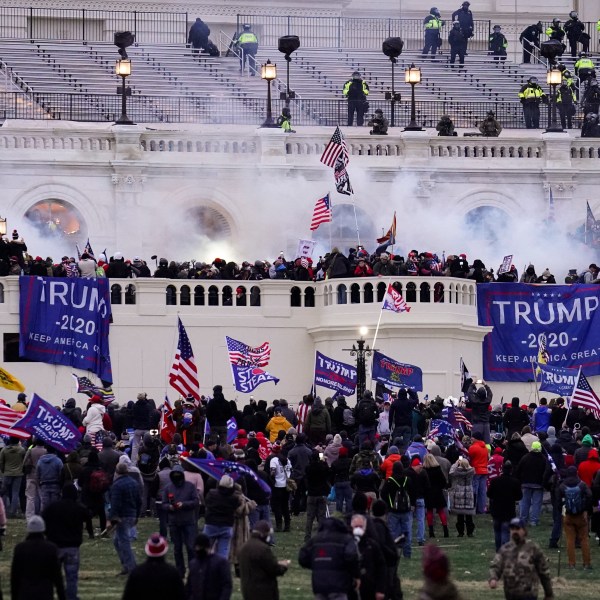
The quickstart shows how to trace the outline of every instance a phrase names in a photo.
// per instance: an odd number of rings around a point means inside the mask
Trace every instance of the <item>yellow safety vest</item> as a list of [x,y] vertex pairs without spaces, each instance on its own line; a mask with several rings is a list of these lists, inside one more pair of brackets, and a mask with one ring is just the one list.
[[441,29],[442,25],[442,19],[432,15],[429,16],[434,17],[428,21],[425,25],[425,29],[434,29],[438,30]]
[[543,90],[539,87],[527,86],[523,91],[519,92],[519,98],[526,99],[536,99],[541,98],[544,94]]
[[257,37],[254,33],[250,32],[244,32],[239,36],[238,40],[237,40],[239,44],[252,43],[258,43],[258,41]]
[[575,63],[574,68],[577,69],[587,68],[588,69],[592,69],[594,68],[594,64],[592,60],[588,58],[581,58]]

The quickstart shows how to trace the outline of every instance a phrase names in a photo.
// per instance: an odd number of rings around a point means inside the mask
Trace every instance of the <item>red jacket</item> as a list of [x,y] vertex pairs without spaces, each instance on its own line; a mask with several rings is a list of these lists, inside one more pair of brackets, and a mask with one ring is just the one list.
[[587,486],[591,488],[594,477],[597,472],[600,471],[600,461],[598,457],[598,451],[593,448],[589,452],[588,459],[580,463],[578,470],[578,474],[581,479]]
[[[494,479],[502,474],[502,467],[504,462],[504,458],[502,455],[502,450],[499,447],[490,458],[488,462],[488,485]],[[497,451],[500,450],[500,452]]]
[[381,466],[380,469],[385,475],[385,479],[388,479],[392,474],[393,464],[401,459],[401,454],[391,454],[386,457]]
[[475,471],[475,475],[488,475],[488,456],[489,456],[487,447],[482,440],[475,440],[470,447],[468,451],[471,465]]

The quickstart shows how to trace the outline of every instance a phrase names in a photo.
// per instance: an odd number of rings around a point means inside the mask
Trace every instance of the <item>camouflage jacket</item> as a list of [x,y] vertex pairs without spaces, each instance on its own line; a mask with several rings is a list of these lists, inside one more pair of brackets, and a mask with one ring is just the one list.
[[524,598],[537,598],[539,585],[541,582],[546,597],[552,597],[553,593],[550,574],[546,558],[537,544],[530,540],[517,544],[511,540],[500,548],[491,564],[489,578],[497,580],[504,577],[504,589],[506,598],[510,600],[518,600]]

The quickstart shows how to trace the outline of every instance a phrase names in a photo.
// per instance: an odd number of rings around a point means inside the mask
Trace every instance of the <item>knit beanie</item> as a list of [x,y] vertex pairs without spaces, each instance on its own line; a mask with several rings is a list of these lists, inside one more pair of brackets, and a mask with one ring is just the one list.
[[447,555],[437,546],[433,544],[429,544],[425,546],[423,553],[423,572],[425,577],[435,583],[443,583],[447,581],[449,574],[449,563]]

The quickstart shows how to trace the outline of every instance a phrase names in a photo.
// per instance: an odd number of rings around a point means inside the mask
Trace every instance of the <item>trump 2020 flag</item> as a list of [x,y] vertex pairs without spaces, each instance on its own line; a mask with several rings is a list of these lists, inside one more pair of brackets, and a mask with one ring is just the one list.
[[110,282],[107,278],[91,279],[80,279],[29,276],[21,276],[19,280],[20,292],[20,329],[19,356],[35,361],[69,366],[93,372],[107,385],[113,382],[109,349],[109,326],[111,318],[110,295]]
[[82,435],[75,425],[57,409],[41,398],[35,393],[22,419],[14,424],[14,428],[26,431],[40,439],[46,444],[65,454],[76,449]]
[[251,393],[255,388],[264,383],[272,381],[276,384],[281,380],[260,368],[260,367],[239,365],[231,364],[234,384],[236,390],[243,393]]
[[382,310],[390,310],[397,313],[404,312],[410,312],[411,308],[406,303],[403,297],[393,288],[392,284],[389,284],[386,293],[384,297],[382,306]]
[[332,359],[317,351],[316,354],[314,378],[314,384],[338,391],[341,395],[348,396],[354,394],[357,382],[357,369],[351,365]]
[[538,363],[538,368],[536,373],[540,378],[540,386],[539,390],[557,394],[561,396],[570,396],[578,377],[578,369],[553,366]]
[[[227,443],[230,444],[237,438],[238,430],[237,422],[235,418],[231,417],[227,422]],[[205,421],[204,434],[205,437],[209,435],[211,431],[210,423],[207,418]]]

